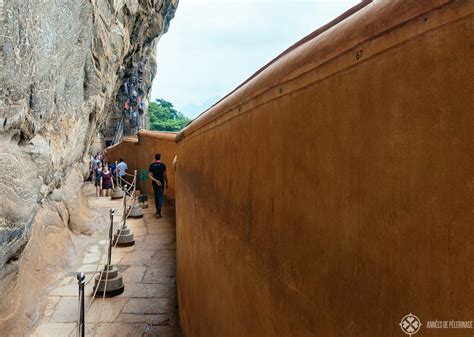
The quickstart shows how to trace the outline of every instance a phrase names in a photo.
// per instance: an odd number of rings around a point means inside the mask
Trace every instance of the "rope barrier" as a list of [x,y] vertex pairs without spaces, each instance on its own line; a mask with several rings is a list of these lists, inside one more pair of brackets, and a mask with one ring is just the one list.
[[[95,331],[96,325],[100,323],[100,319],[102,314],[103,309],[103,305],[105,301],[105,297],[107,288],[108,278],[109,273],[106,273],[106,278],[104,286],[103,294],[101,304],[99,311],[98,318],[97,316],[97,321],[95,322],[94,329]],[[110,266],[106,267],[109,268],[110,268]],[[95,288],[98,289],[98,288],[99,287]]]
[[[121,225],[117,235],[116,234],[116,239],[114,244],[113,245],[114,249],[117,246],[118,242],[125,224],[125,219],[126,207],[127,203],[126,202],[127,194],[124,194],[123,201],[124,199],[123,207],[123,211],[121,221]],[[127,216],[128,218],[128,215]]]
[[[102,249],[100,258],[95,270],[87,282],[84,282],[84,286],[88,285],[95,277],[99,273],[98,271],[100,266],[104,264],[104,268],[100,271],[99,280],[101,280],[105,269],[110,267],[103,260],[106,255],[104,250],[108,248],[111,243],[112,243],[114,249],[117,245],[121,234],[132,209],[131,205],[127,211],[127,199],[130,199],[130,204],[132,205],[136,202],[137,172],[135,170],[134,178],[129,187],[125,185],[124,203],[123,208],[121,211],[121,221],[117,222],[115,229],[112,221],[112,226],[113,232],[118,231],[117,239],[115,241],[110,239],[107,240],[108,244]],[[103,305],[105,298],[108,280],[108,273],[106,273],[103,294],[98,318],[95,324],[96,325],[100,322],[100,318],[103,310]],[[93,292],[91,300],[83,314],[85,319],[86,319],[96,297],[99,287],[97,286]],[[73,335],[76,331],[76,337],[81,333],[79,327],[81,323],[80,308],[78,309],[78,319],[74,329],[69,336]],[[81,297],[79,298],[78,307],[80,306]],[[121,179],[128,184],[124,179],[118,176]],[[129,193],[133,188],[133,193]]]
[[[125,194],[124,197],[124,210],[122,216],[122,226],[121,226],[117,236],[117,238],[114,244],[114,249],[117,245],[119,240],[119,238],[126,223],[126,220],[129,216],[132,210],[132,208],[130,205],[128,212],[126,216],[124,216],[126,211],[126,207],[127,203],[126,202],[127,194]],[[135,203],[136,199],[136,192],[135,194],[136,189],[136,185],[134,185],[134,190],[131,196],[130,195],[131,205],[132,205]]]
[[[119,162],[115,161],[115,174],[117,182],[120,180],[125,183],[128,184],[132,185],[134,182],[131,183],[131,184],[123,178],[123,176],[118,175],[118,171],[117,167],[118,163]],[[124,176],[126,176],[134,177],[134,180],[136,180],[136,173],[132,174],[125,172],[124,171]],[[105,160],[110,163],[110,162],[114,162],[111,160],[104,154],[103,156],[104,160]]]
[[[127,189],[124,191],[128,194],[131,189],[132,189],[132,185]],[[133,185],[135,183],[135,179],[132,183]],[[133,187],[135,191],[135,186],[133,186]]]

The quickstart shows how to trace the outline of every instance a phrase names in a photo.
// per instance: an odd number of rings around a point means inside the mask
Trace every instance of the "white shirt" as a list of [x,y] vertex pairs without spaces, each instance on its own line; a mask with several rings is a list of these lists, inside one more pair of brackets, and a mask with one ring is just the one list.
[[122,162],[118,163],[116,168],[118,171],[119,176],[124,176],[126,171],[128,168],[127,164],[125,162]]

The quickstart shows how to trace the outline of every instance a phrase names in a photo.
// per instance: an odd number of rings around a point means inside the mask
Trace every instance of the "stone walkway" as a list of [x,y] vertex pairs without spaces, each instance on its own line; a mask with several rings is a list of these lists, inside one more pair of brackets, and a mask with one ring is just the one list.
[[[94,300],[86,317],[86,336],[94,337],[129,336],[158,336],[162,337],[181,336],[177,313],[175,261],[175,221],[174,208],[166,205],[163,211],[164,219],[155,219],[154,214],[153,200],[150,201],[150,208],[144,210],[145,214],[143,219],[130,219],[126,221],[134,234],[136,243],[133,247],[113,248],[112,262],[121,272],[125,286],[124,293],[116,297],[103,299],[98,297]],[[77,336],[76,325],[78,314],[78,288],[76,276],[79,271],[86,272],[86,282],[91,278],[102,256],[102,251],[106,251],[106,243],[107,232],[103,232],[103,240],[90,245],[82,259],[82,264],[64,275],[49,292],[47,305],[43,309],[40,320],[30,337],[48,337]],[[110,198],[96,198],[91,187],[87,186],[87,196],[92,206],[103,210],[107,215],[110,208],[115,208],[118,214],[122,200],[110,200]],[[86,285],[86,309],[90,303],[94,280]]]

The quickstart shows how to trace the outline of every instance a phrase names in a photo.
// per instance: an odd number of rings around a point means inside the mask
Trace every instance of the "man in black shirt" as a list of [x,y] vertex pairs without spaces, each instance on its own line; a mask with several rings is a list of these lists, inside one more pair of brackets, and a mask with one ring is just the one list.
[[156,212],[155,216],[158,218],[162,218],[161,214],[161,210],[163,202],[163,198],[164,186],[168,187],[168,182],[166,172],[166,165],[160,161],[161,157],[160,153],[155,154],[155,161],[150,165],[149,170],[149,178],[152,180],[152,184],[154,192],[155,204],[156,208]]

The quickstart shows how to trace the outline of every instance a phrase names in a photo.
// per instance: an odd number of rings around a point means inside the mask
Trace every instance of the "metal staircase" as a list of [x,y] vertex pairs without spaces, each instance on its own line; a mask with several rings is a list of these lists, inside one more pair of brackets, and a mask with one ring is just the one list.
[[112,146],[120,142],[123,136],[123,131],[124,117],[123,117],[116,123],[114,133],[112,140]]

